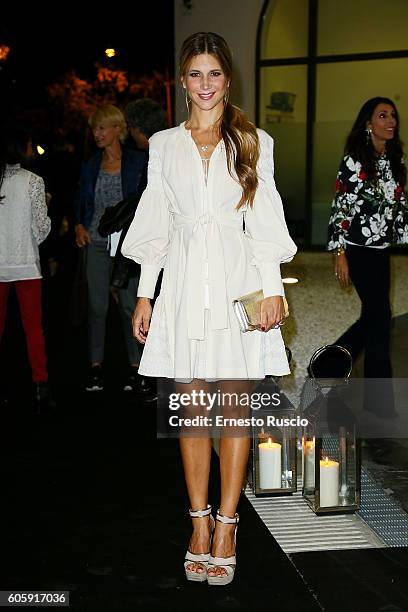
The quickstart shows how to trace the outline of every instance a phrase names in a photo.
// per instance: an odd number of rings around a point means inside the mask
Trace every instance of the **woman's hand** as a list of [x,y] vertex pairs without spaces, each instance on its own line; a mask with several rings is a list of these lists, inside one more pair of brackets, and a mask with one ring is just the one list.
[[141,343],[144,344],[149,330],[151,317],[152,313],[152,309],[149,298],[139,297],[132,317],[133,333],[134,337]]
[[278,325],[283,324],[284,316],[284,307],[283,298],[280,296],[272,296],[264,299],[261,304],[261,313],[260,330],[266,332]]
[[338,254],[335,255],[335,275],[339,282],[341,288],[347,288],[351,283],[349,273],[349,269],[347,259],[345,253]]
[[75,227],[76,241],[77,247],[81,248],[85,246],[90,243],[91,243],[91,238],[89,233],[82,224],[77,224]]

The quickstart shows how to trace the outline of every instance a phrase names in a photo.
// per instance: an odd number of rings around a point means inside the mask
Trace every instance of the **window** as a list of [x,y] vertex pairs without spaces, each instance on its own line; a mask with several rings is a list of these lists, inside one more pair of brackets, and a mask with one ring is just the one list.
[[342,0],[340,4],[338,0],[320,0],[318,10],[318,21],[317,30],[318,34],[317,47],[319,56],[339,54],[365,53],[403,50],[407,48],[407,29],[406,20],[408,16],[407,0]]
[[408,144],[408,82],[405,76],[408,72],[408,41],[405,31],[408,18],[408,0],[394,0],[387,2],[380,0],[345,0],[341,3],[336,0],[272,0],[265,4],[258,31],[257,66],[257,120],[259,125],[270,133],[275,139],[276,182],[282,196],[290,229],[298,243],[314,246],[325,246],[327,226],[335,179],[347,135],[362,104],[373,96],[386,96],[395,101],[401,120],[401,138]]
[[[259,126],[268,132],[274,139],[275,179],[286,210],[290,210],[290,222],[294,225],[298,222],[302,223],[305,216],[305,165],[304,160],[306,145],[307,74],[306,65],[296,65],[294,66],[283,66],[267,67],[262,71],[261,80],[261,113]],[[290,229],[296,233],[296,226]]]

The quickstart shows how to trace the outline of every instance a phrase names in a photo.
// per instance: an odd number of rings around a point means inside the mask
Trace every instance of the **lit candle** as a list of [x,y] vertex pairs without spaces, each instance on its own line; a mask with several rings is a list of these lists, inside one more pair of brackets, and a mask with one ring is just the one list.
[[309,440],[304,441],[303,448],[303,471],[304,487],[307,489],[314,489],[315,485],[315,439]]
[[267,443],[261,443],[258,445],[259,453],[259,468],[260,488],[267,489],[282,488],[281,453],[281,445],[274,442],[269,438]]
[[320,461],[320,507],[329,507],[338,506],[339,502],[339,462],[331,460],[325,457],[325,459]]

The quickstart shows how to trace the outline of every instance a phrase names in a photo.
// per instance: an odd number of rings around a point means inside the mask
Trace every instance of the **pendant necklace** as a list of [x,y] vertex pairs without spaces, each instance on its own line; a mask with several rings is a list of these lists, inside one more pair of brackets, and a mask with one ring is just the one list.
[[[201,145],[198,145],[200,150],[205,154],[207,153],[210,148],[211,144],[212,137],[212,133],[210,136],[210,143],[205,144]],[[211,130],[212,130],[214,126],[211,126]]]
[[[197,142],[198,149],[205,154],[206,154],[210,148],[211,142],[208,144],[199,145]],[[211,135],[210,136],[210,140],[212,140],[213,135],[212,133],[214,129],[214,128],[218,123],[220,118],[206,130],[207,134],[210,130]]]

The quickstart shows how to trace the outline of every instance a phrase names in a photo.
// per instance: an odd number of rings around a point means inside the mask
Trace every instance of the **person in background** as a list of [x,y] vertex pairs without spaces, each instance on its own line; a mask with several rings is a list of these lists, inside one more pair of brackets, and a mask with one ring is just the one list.
[[[89,124],[99,151],[83,165],[78,192],[75,201],[75,230],[77,247],[87,249],[87,276],[89,301],[88,316],[90,369],[86,387],[86,391],[98,391],[104,388],[103,364],[104,358],[106,323],[109,301],[112,265],[117,246],[98,233],[99,222],[107,207],[114,206],[124,198],[130,197],[136,194],[146,167],[146,156],[141,152],[135,151],[123,146],[127,134],[125,118],[120,109],[111,105],[105,105],[96,109],[89,119]],[[141,353],[140,346],[133,337],[131,323],[137,289],[137,278],[131,278],[126,289],[118,290],[119,306],[129,362],[129,371],[123,386],[123,390],[134,390],[138,383],[137,375]]]
[[360,318],[335,342],[348,350],[354,360],[364,347],[365,352],[364,365],[364,377],[371,380],[364,404],[366,409],[392,416],[394,411],[392,389],[384,380],[380,385],[373,381],[392,378],[390,354],[390,325],[391,317],[390,296],[390,247],[392,243],[406,244],[408,240],[408,209],[404,191],[407,176],[399,130],[399,117],[394,101],[383,97],[376,97],[367,101],[360,110],[346,142],[345,153],[337,176],[335,196],[332,205],[328,231],[328,250],[334,253],[334,274],[342,288],[353,283],[361,301],[362,306]]
[[155,133],[163,130],[167,128],[167,121],[166,114],[162,107],[155,101],[146,98],[133,101],[128,104],[125,109],[125,114],[130,135],[140,150],[148,151],[150,137]]
[[[146,186],[147,176],[147,171],[140,181],[138,192],[104,213],[98,227],[99,234],[106,236],[121,232],[113,266],[111,282],[112,286],[120,288],[128,285],[130,279],[133,279],[130,287],[136,287],[133,296],[133,308],[137,298],[137,289],[140,273],[140,266],[122,255],[121,247],[134,216],[141,194]],[[125,110],[128,129],[139,151],[148,152],[149,138],[155,133],[167,128],[166,114],[158,103],[149,99],[139,99],[128,104]],[[156,396],[153,379],[137,374],[136,379],[137,383],[136,390],[143,393],[147,401],[153,401]]]
[[35,399],[38,410],[49,397],[48,376],[42,318],[41,289],[41,271],[38,245],[44,241],[50,231],[51,223],[47,213],[44,179],[23,167],[33,155],[31,135],[23,129],[11,127],[2,131],[0,151],[0,342],[4,331],[9,291],[13,284],[19,304],[23,326],[25,333],[29,359],[35,391]]

